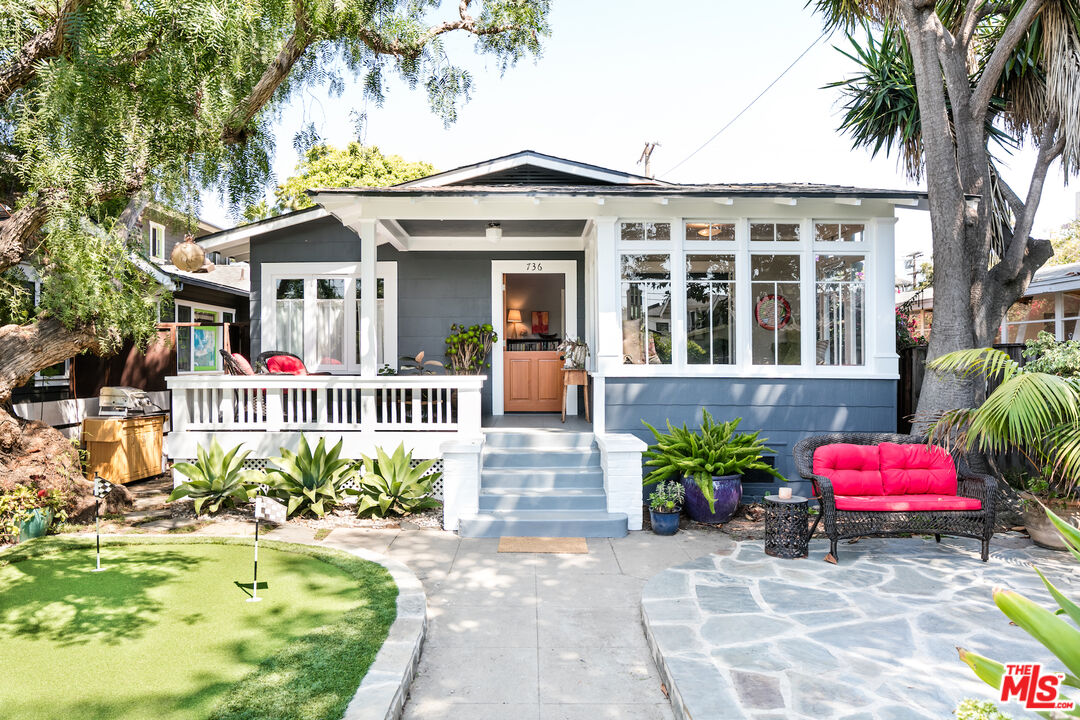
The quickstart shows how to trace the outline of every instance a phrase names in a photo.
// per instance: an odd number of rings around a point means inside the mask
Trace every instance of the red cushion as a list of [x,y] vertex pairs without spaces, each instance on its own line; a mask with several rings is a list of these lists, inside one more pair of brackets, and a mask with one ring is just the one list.
[[957,495],[957,476],[952,457],[943,448],[936,446],[929,447],[923,444],[905,444],[883,443],[878,446],[884,495],[925,494]]
[[243,355],[236,353],[232,353],[232,357],[233,359],[239,367],[243,375],[255,375],[254,371],[248,360]]
[[302,361],[297,358],[287,355],[276,355],[266,359],[267,370],[272,373],[279,373],[295,375],[308,375],[307,371]]
[[837,443],[819,447],[815,450],[813,458],[813,473],[828,478],[832,483],[834,495],[862,495],[879,496],[884,494],[882,479],[879,467],[878,450],[876,446]]
[[981,510],[981,502],[977,499],[953,495],[933,494],[907,494],[901,495],[867,496],[834,496],[836,510],[861,511],[898,511]]

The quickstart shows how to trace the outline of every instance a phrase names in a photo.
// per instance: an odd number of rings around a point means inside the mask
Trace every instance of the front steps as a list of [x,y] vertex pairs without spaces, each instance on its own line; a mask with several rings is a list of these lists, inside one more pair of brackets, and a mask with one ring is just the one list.
[[540,537],[621,537],[627,535],[628,519],[625,513],[608,513],[600,455],[592,433],[551,431],[544,428],[486,431],[484,448],[481,458],[481,478],[478,514],[460,518],[459,534],[463,537],[535,536]]

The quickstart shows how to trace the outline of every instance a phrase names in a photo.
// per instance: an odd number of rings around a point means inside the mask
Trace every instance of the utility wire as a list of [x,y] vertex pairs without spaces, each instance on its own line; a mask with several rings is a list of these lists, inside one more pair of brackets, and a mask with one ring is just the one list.
[[832,30],[826,30],[816,39],[747,105],[703,144],[666,172],[664,176],[669,175],[714,141],[717,137],[730,127],[774,86],[804,57],[823,39],[832,34]]

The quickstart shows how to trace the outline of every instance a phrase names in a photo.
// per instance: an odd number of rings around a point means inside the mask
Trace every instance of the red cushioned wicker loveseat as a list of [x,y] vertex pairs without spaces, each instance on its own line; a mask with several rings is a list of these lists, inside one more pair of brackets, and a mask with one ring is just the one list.
[[821,512],[817,521],[823,520],[833,558],[837,557],[837,541],[844,538],[920,534],[946,535],[973,538],[982,541],[982,561],[988,560],[997,496],[997,485],[994,477],[973,473],[960,455],[952,455],[940,447],[928,446],[924,437],[878,433],[840,433],[808,437],[798,442],[794,449],[796,466],[801,476],[812,481]]

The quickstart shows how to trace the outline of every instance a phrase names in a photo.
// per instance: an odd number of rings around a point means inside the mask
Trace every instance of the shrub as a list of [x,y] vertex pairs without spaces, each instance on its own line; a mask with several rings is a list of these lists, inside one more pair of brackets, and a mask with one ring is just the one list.
[[268,471],[267,478],[272,494],[287,504],[287,515],[310,511],[321,517],[331,508],[343,500],[344,490],[343,485],[349,479],[352,462],[339,457],[343,443],[341,439],[329,452],[325,448],[325,438],[320,438],[314,451],[310,449],[305,436],[301,435],[299,450],[295,453],[280,447],[281,457],[270,458],[276,467]]
[[1036,372],[1050,374],[1068,378],[1080,378],[1080,341],[1072,340],[1059,343],[1051,333],[1041,331],[1035,340],[1028,340],[1022,355],[1029,360],[1023,368],[1024,372]]
[[192,498],[196,514],[201,516],[203,507],[208,504],[209,513],[216,513],[223,507],[229,508],[247,502],[252,496],[257,485],[265,476],[257,470],[243,468],[243,463],[251,451],[240,452],[242,444],[225,453],[214,436],[208,451],[201,446],[197,447],[197,458],[195,463],[177,463],[173,468],[190,479],[176,487],[168,499],[169,503],[184,497]]
[[708,411],[704,410],[702,423],[698,432],[688,430],[685,424],[680,428],[674,428],[669,421],[667,425],[668,434],[662,433],[647,422],[642,421],[654,435],[656,442],[643,455],[649,459],[644,465],[655,468],[643,481],[645,486],[666,480],[671,477],[689,477],[693,479],[708,502],[711,512],[716,512],[712,477],[727,475],[741,475],[752,470],[764,471],[781,480],[786,480],[773,467],[762,461],[762,454],[775,452],[763,444],[767,441],[758,439],[759,432],[735,434],[741,418],[728,422],[716,423]]
[[454,323],[451,327],[450,334],[445,338],[446,347],[445,356],[454,374],[478,374],[491,366],[487,361],[493,342],[498,342],[498,336],[490,323],[472,325],[468,327]]
[[426,474],[434,464],[435,460],[426,460],[412,467],[412,452],[406,453],[403,444],[399,445],[390,457],[380,448],[376,448],[376,460],[362,455],[362,475],[359,482],[357,512],[362,517],[384,517],[389,514],[407,515],[414,512],[440,506],[439,502],[429,497],[434,483],[442,474],[438,472]]
[[17,541],[22,523],[30,519],[36,509],[49,509],[53,511],[54,525],[63,522],[67,519],[66,507],[68,499],[62,491],[56,488],[48,489],[32,485],[16,484],[10,491],[0,492],[0,542],[12,542]]

